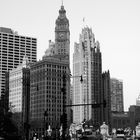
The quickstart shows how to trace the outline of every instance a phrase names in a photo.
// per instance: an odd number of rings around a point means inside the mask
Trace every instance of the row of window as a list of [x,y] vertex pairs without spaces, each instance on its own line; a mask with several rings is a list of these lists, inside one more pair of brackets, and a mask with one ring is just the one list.
[[[23,57],[25,56],[25,53],[14,53],[14,54],[12,53],[11,54],[8,54],[8,57],[6,53],[3,53],[3,55],[2,56],[0,54],[2,61],[5,61],[8,60],[8,59],[11,60],[12,59],[14,61],[14,60],[22,60]],[[36,60],[36,54],[33,54],[31,55],[29,53],[26,53],[27,56],[28,56],[28,59],[30,60],[30,58],[32,58],[31,60]],[[19,57],[19,55],[21,56]],[[6,60],[3,59],[6,59]],[[21,58],[21,59],[20,59]],[[7,61],[8,62],[8,61]],[[12,62],[12,61],[11,62]]]
[[[10,54],[11,52],[12,54],[18,53],[18,54],[21,54],[21,53],[25,55],[26,53],[35,55],[36,54],[36,50],[34,50],[32,49],[32,50],[31,49],[26,49],[26,50],[25,49],[14,49],[14,50],[13,49],[9,49],[9,50],[4,49],[0,51],[0,56],[3,55],[6,53],[6,54]],[[4,53],[4,54],[3,54]]]
[[22,55],[29,54],[30,55],[31,54],[35,55],[36,53],[37,52],[33,52],[26,50],[28,51],[21,51],[19,52],[18,50],[16,51],[17,50],[13,51],[8,51],[8,52],[5,50],[4,50],[0,53],[2,53],[2,56],[9,54],[7,53],[12,54],[19,54],[17,55],[22,54]]
[[[3,45],[0,44],[0,46],[2,49],[6,49],[7,50],[11,48],[12,49],[19,49],[17,50],[24,49],[22,50],[31,49],[35,49],[36,51],[36,46],[35,45],[31,46],[32,45],[28,46],[30,45],[23,45],[17,44],[11,45],[7,44],[9,45],[5,45],[1,44]],[[14,47],[14,45],[15,45],[15,46]]]
[[[31,106],[31,110],[32,114],[42,114],[43,111],[44,113],[44,106],[40,108],[37,109]],[[62,107],[56,110],[57,109],[50,109],[50,107],[46,110],[51,117],[51,115],[54,116],[55,112],[63,112],[62,111]],[[53,111],[53,115],[52,113]],[[57,114],[58,114],[59,113],[57,113]]]
[[46,74],[41,74],[37,73],[33,75],[31,75],[31,83],[32,83],[40,81],[45,81],[46,80],[51,83],[52,86],[54,82],[56,83],[57,81],[58,85],[63,79],[62,77],[64,76],[61,74],[57,75],[57,73],[49,73],[45,75]]
[[16,43],[10,43],[4,42],[0,42],[0,46],[5,46],[10,47],[19,46],[20,47],[21,46],[25,48],[26,47],[31,47],[29,48],[33,47],[31,48],[36,48],[36,44],[30,44]]
[[57,71],[55,70],[63,72],[62,71],[62,69],[64,73],[67,68],[66,66],[62,66],[49,64],[43,64],[45,65],[40,65],[36,67],[37,66],[33,67],[30,68],[34,70],[32,71],[37,71],[35,70],[41,71],[42,69],[46,71],[48,71],[50,69],[55,69],[53,70]]
[[36,45],[36,41],[32,40],[26,40],[14,38],[2,38],[0,35],[0,40],[4,41],[8,42],[6,41],[11,42],[22,42],[31,43],[35,43]]
[[[24,57],[25,53],[13,53],[15,54],[11,53],[13,54],[8,54],[8,55],[7,57],[7,53],[4,53],[1,58],[2,58],[2,61],[5,61],[9,58],[9,59],[12,58],[14,60],[21,60],[19,59]],[[31,56],[33,58],[30,60],[36,60],[36,54],[29,55],[31,54],[27,53],[26,54],[26,56],[27,54],[29,61]],[[4,60],[5,58],[6,60]],[[0,54],[0,56],[1,56],[1,55]],[[19,56],[20,54],[20,57]]]
[[[22,46],[24,47],[20,46],[22,47],[18,46],[19,47],[13,46],[9,46],[3,45],[1,48],[1,50],[4,50],[9,51],[7,50],[16,51],[24,51],[29,50],[27,51],[32,51],[36,52],[36,47],[31,46],[33,47],[29,46]],[[1,45],[0,44],[0,46],[1,46]]]
[[19,104],[23,103],[21,101],[21,97],[17,95],[9,95],[9,100],[10,102],[14,102],[14,104],[18,103]]
[[1,39],[0,37],[0,41],[1,43],[5,42],[11,44],[9,43],[13,44],[17,44],[15,43],[19,44],[23,44],[32,45],[30,44],[34,45],[32,44],[36,45],[36,42],[32,41],[33,42],[28,41],[24,41],[20,40],[16,41],[17,40],[11,40]]
[[4,38],[10,37],[9,38],[21,39],[26,40],[31,40],[36,41],[38,39],[29,37],[15,35],[13,34],[12,34],[0,33],[0,36]]

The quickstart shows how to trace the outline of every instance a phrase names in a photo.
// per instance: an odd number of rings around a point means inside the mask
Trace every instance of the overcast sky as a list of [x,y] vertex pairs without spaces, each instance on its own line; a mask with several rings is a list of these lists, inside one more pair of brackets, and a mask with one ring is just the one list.
[[[140,86],[139,82],[140,76],[140,0],[63,0],[64,7],[66,10],[66,14],[70,24],[70,36],[71,40],[70,44],[71,50],[71,61],[74,46],[74,42],[79,42],[79,35],[83,26],[83,18],[85,18],[85,24],[90,27],[91,27],[96,39],[100,42],[102,57],[103,71],[110,70],[111,77],[116,78],[123,80],[124,104],[125,110],[128,110],[129,106],[136,104],[136,99],[140,92]],[[55,21],[58,16],[58,12],[61,6],[62,2],[61,0],[0,0],[0,26],[10,28],[18,32],[19,35],[23,35],[27,36],[36,37],[38,41],[37,52],[37,56],[38,60],[41,59],[45,51],[48,47],[48,39],[54,41],[54,35]]]

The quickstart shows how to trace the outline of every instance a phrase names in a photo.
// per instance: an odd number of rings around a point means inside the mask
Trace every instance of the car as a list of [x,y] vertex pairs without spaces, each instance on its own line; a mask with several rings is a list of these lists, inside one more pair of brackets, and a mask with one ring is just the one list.
[[96,133],[91,130],[93,129],[87,128],[86,128],[83,133],[83,137],[92,138],[96,137]]
[[125,138],[124,130],[120,128],[121,129],[117,129],[116,132],[116,137],[119,138]]

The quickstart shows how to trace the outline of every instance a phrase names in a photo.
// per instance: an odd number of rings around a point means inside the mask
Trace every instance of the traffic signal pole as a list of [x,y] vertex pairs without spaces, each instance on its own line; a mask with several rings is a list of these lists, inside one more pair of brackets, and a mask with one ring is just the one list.
[[[81,104],[67,105],[66,102],[67,102],[66,95],[66,84],[67,76],[65,72],[63,75],[63,86],[62,90],[63,96],[63,114],[61,119],[62,123],[62,140],[66,140],[66,136],[67,124],[67,113],[66,109],[67,107],[78,106],[84,106],[91,105],[93,109],[94,108],[98,108],[101,107],[102,104],[105,109],[106,105],[106,101],[104,99],[103,103],[97,103],[91,104],[93,103],[89,104]],[[83,78],[82,75],[80,76],[70,76],[70,78],[80,77],[80,82],[82,83],[83,82]]]
[[97,103],[91,104],[93,103],[89,104],[79,104],[69,105],[65,105],[65,107],[80,106],[82,106],[91,105],[92,107],[93,108],[97,108],[101,106],[102,104],[105,108],[106,107],[106,103],[105,99],[103,103]]
[[[66,90],[67,76],[65,72],[63,75],[63,86],[62,90],[63,94],[63,114],[61,119],[62,121],[62,139],[65,140],[66,140],[66,136],[67,124],[67,114],[66,107],[68,107],[66,104],[67,101],[66,96]],[[68,75],[68,78],[73,78],[80,77],[80,82],[82,83],[83,82],[83,78],[81,74],[81,76],[76,76]]]

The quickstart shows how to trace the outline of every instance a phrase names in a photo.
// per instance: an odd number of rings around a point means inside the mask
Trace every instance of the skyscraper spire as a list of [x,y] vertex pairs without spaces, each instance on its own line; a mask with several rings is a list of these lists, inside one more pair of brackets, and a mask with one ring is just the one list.
[[85,17],[83,17],[83,29],[86,25],[85,24]]
[[61,0],[62,2],[62,7],[63,5],[63,0]]
[[85,17],[83,17],[83,24],[85,21]]
[[64,16],[66,12],[63,5],[63,0],[60,1],[62,2],[61,9],[59,11],[59,15],[64,17]]

